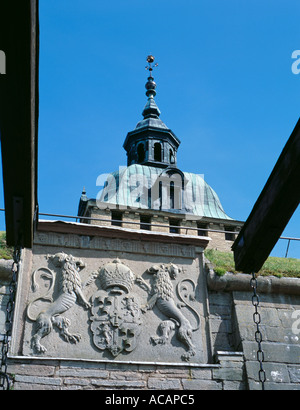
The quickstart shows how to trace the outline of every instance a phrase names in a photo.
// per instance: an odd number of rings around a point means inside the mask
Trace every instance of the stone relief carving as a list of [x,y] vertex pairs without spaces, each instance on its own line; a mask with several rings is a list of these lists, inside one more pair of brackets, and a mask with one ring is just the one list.
[[61,234],[50,232],[37,232],[34,239],[34,243],[40,245],[62,246],[64,247],[84,249],[102,250],[106,251],[107,250],[119,252],[130,252],[149,255],[150,254],[165,256],[167,255],[171,257],[195,258],[196,249],[195,246],[189,245],[182,245],[170,243],[145,242],[115,238],[89,237],[89,236],[70,234]]
[[[148,271],[153,275],[152,288],[150,292],[150,298],[145,306],[142,307],[143,311],[151,309],[156,305],[161,312],[171,320],[162,321],[158,327],[158,332],[162,335],[158,337],[151,336],[150,340],[154,345],[161,344],[166,344],[170,337],[172,331],[177,328],[177,338],[189,349],[186,353],[182,355],[182,360],[188,361],[191,357],[195,355],[195,347],[192,341],[192,332],[198,330],[200,325],[200,315],[190,305],[187,301],[188,296],[192,301],[194,298],[195,283],[190,279],[184,279],[177,284],[177,292],[181,303],[175,305],[175,296],[171,278],[175,279],[181,270],[175,265],[171,263],[167,265],[153,265]],[[182,314],[181,307],[188,307],[194,314],[197,320],[197,325],[194,329],[188,319]],[[187,283],[192,284],[192,292],[188,292]]]
[[[46,347],[40,343],[41,339],[50,333],[55,325],[59,330],[61,335],[65,341],[73,343],[79,342],[81,338],[81,334],[70,334],[68,329],[70,325],[70,320],[60,315],[69,310],[78,300],[85,308],[89,308],[90,306],[83,293],[84,286],[81,281],[79,273],[85,266],[81,260],[74,257],[61,252],[54,255],[45,257],[55,266],[60,269],[58,278],[54,272],[48,268],[39,268],[33,273],[32,280],[33,292],[38,291],[37,276],[47,278],[51,283],[49,288],[45,294],[36,298],[30,302],[27,308],[27,318],[35,323],[35,332],[31,340],[31,348],[39,353],[43,353],[47,351]],[[51,302],[47,309],[41,311],[34,317],[32,311],[35,304],[41,300]],[[58,286],[57,297],[53,300],[54,286]]]
[[[70,320],[62,315],[77,303],[89,310],[89,317],[92,346],[97,350],[110,355],[114,358],[121,354],[133,352],[141,339],[146,346],[150,342],[153,346],[169,344],[174,333],[177,339],[187,351],[180,357],[185,361],[189,361],[195,354],[195,346],[192,339],[192,335],[200,326],[200,316],[190,303],[195,300],[195,293],[196,285],[192,279],[185,277],[178,281],[178,275],[182,274],[183,270],[173,263],[154,265],[144,272],[146,280],[136,274],[126,265],[117,258],[105,264],[96,271],[90,273],[86,282],[83,284],[79,272],[86,266],[83,261],[69,254],[60,252],[50,256],[46,256],[48,267],[41,267],[35,270],[32,275],[32,292],[37,295],[29,304],[27,308],[27,318],[34,323],[31,336],[31,349],[35,352],[42,354],[48,350],[41,343],[41,339],[49,335],[54,326],[58,329],[64,341],[75,344],[81,341],[81,334],[77,333],[71,334],[69,328],[71,324]],[[155,306],[166,318],[157,326],[157,335],[151,335],[152,321],[150,312]],[[146,312],[149,312],[148,332],[149,336],[141,336]],[[190,311],[189,318],[194,317],[196,324],[194,328],[184,313],[185,308]],[[93,283],[89,298],[84,295],[85,288]],[[40,282],[47,283],[46,291],[41,291]],[[177,287],[173,288],[172,280],[177,278]],[[152,313],[156,318],[154,322],[157,323],[157,310]],[[139,286],[145,293],[137,290],[134,286]],[[79,331],[84,331],[82,326]]]
[[118,356],[122,352],[130,352],[135,349],[141,329],[142,321],[142,313],[139,300],[136,295],[130,294],[135,281],[141,284],[145,284],[142,278],[137,278],[131,270],[117,258],[111,262],[104,265],[99,271],[98,277],[101,287],[92,297],[91,320],[91,330],[93,334],[93,341],[96,347],[101,350],[109,350],[114,357]]

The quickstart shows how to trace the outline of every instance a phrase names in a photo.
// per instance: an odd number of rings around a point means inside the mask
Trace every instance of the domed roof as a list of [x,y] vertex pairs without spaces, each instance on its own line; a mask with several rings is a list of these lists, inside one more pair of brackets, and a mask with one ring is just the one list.
[[153,98],[149,98],[145,106],[142,114],[145,118],[137,123],[135,130],[143,128],[151,128],[149,127],[168,130],[168,128],[159,117],[160,115],[160,111],[156,104],[156,103]]
[[116,205],[124,209],[145,209],[163,211],[178,214],[226,220],[234,220],[226,214],[216,193],[205,181],[201,175],[181,171],[176,167],[177,161],[177,150],[181,142],[172,131],[163,122],[160,118],[160,111],[154,99],[156,95],[156,84],[152,75],[153,68],[157,66],[154,62],[155,58],[150,54],[147,59],[150,74],[147,80],[146,89],[147,102],[142,113],[143,119],[139,121],[134,130],[128,132],[123,146],[127,153],[127,167],[123,167],[108,176],[103,188],[96,199],[98,208],[114,207]]
[[[232,220],[225,212],[216,193],[205,181],[201,175],[186,172],[182,172],[176,168],[170,167],[166,169],[137,164],[134,164],[127,167],[120,168],[120,170],[110,174],[107,179],[97,201],[98,206],[105,207],[110,205],[117,205],[127,207],[133,209],[148,209],[172,212],[178,214],[188,214],[203,217]],[[178,198],[177,206],[169,200],[172,195]]]

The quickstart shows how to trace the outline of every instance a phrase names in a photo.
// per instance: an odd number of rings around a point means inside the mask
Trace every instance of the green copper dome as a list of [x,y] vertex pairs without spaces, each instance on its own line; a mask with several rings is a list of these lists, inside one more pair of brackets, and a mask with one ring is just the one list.
[[[147,100],[142,113],[143,117],[132,131],[128,132],[123,145],[127,155],[127,167],[122,167],[116,172],[109,174],[103,188],[99,193],[96,199],[97,206],[103,209],[108,208],[126,210],[143,210],[160,211],[182,215],[188,218],[189,215],[199,219],[202,217],[223,220],[233,220],[225,212],[216,193],[205,181],[201,175],[181,171],[177,167],[177,153],[180,142],[179,138],[164,123],[160,118],[160,111],[154,99],[157,86],[152,75],[153,68],[157,66],[154,62],[154,57],[150,54],[147,59],[150,74],[145,85]],[[79,215],[84,214],[88,202],[84,191],[79,206]]]
[[225,212],[216,193],[205,181],[200,175],[186,172],[182,172],[176,168],[170,167],[166,169],[138,164],[134,164],[120,169],[120,170],[109,175],[97,201],[98,206],[105,207],[111,207],[108,205],[115,205],[131,209],[148,209],[172,212],[178,214],[188,214],[203,217],[232,220]]

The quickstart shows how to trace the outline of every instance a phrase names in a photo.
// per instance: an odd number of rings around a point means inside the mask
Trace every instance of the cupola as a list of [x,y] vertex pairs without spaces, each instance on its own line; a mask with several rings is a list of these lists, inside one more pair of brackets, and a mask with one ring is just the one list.
[[177,168],[177,151],[180,141],[172,131],[164,124],[160,118],[160,111],[154,99],[156,95],[156,84],[152,75],[153,67],[157,66],[154,62],[154,57],[150,54],[147,58],[148,66],[146,67],[150,73],[145,86],[148,99],[142,113],[144,118],[137,124],[135,129],[128,133],[123,146],[127,153],[128,158],[127,163],[128,166],[135,164],[147,165],[162,168],[172,167]]

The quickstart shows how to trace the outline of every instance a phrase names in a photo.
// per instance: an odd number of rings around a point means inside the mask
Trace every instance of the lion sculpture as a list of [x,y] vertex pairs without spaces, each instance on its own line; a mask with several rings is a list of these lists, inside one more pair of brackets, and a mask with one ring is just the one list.
[[190,357],[195,355],[195,347],[192,341],[192,332],[198,329],[193,329],[189,321],[182,313],[175,303],[173,286],[171,280],[176,278],[181,269],[176,265],[171,263],[167,265],[154,265],[147,271],[154,276],[153,277],[152,288],[150,292],[151,297],[143,308],[144,312],[151,309],[156,305],[161,312],[170,319],[161,322],[158,328],[158,332],[162,335],[158,337],[151,337],[151,342],[156,345],[159,344],[165,344],[170,337],[172,331],[178,327],[177,336],[180,341],[183,342],[188,349],[187,353],[182,355],[182,359],[186,361],[190,360]]
[[[60,276],[56,282],[55,275],[49,268],[41,268],[36,270],[33,274],[33,290],[37,291],[37,285],[36,278],[39,272],[43,276],[51,280],[52,284],[45,295],[36,298],[28,305],[27,312],[27,316],[31,321],[35,321],[36,325],[35,332],[31,340],[31,345],[32,349],[40,353],[48,351],[40,342],[42,338],[49,334],[55,325],[59,330],[61,335],[65,341],[73,343],[79,342],[81,338],[81,334],[71,334],[68,329],[70,325],[70,321],[61,315],[72,307],[78,300],[86,308],[91,307],[82,292],[83,287],[79,273],[86,265],[81,260],[74,257],[63,252],[59,252],[52,256],[47,256],[47,259],[52,262],[54,266],[60,268]],[[33,317],[31,312],[33,305],[39,300],[49,301],[52,302],[48,308],[40,312],[37,317]],[[52,292],[56,284],[58,284],[57,294],[57,298],[53,301]]]

